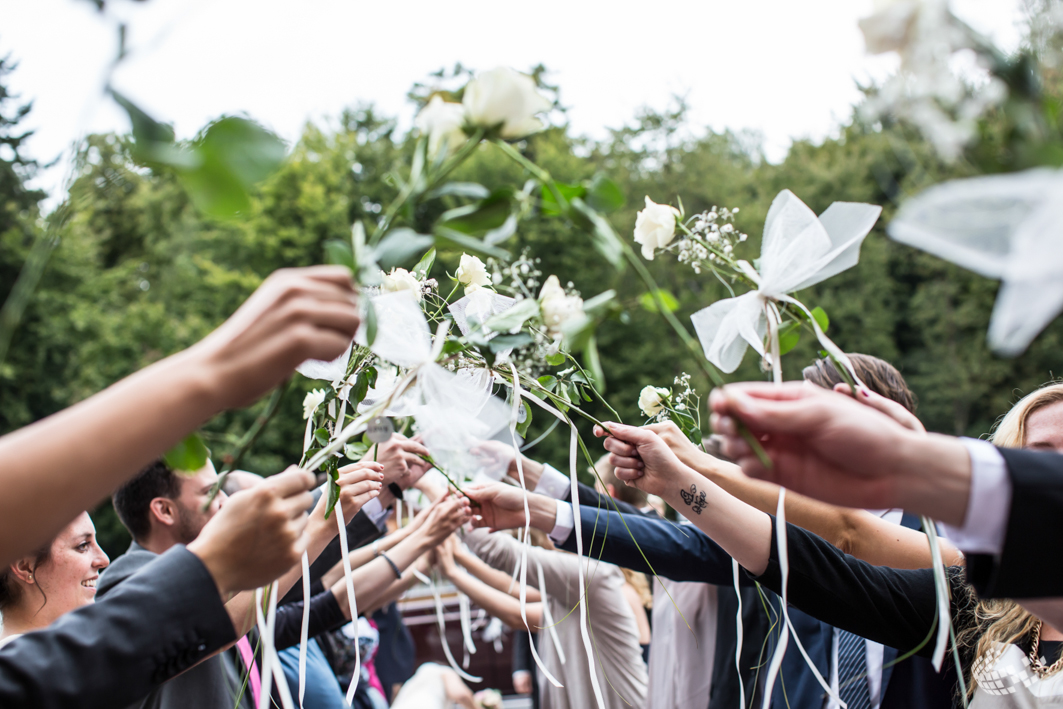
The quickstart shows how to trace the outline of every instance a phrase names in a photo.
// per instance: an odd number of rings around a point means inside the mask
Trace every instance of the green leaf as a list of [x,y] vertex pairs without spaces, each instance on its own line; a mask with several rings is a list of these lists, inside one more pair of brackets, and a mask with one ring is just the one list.
[[557,352],[546,356],[546,361],[548,365],[553,366],[558,366],[563,364],[566,360],[565,354],[561,352]]
[[535,300],[528,297],[515,304],[504,312],[494,315],[486,320],[483,327],[491,331],[501,333],[510,333],[520,328],[530,318],[536,317],[539,313],[539,303]]
[[427,277],[433,267],[436,255],[436,249],[433,247],[426,252],[415,266],[412,271],[415,275],[420,274],[420,277]]
[[580,316],[574,316],[565,321],[561,327],[563,338],[569,352],[578,352],[582,351],[586,348],[591,337],[593,336],[595,327],[595,321],[585,315]]
[[677,300],[670,292],[663,289],[658,289],[654,292],[648,292],[644,293],[639,297],[639,301],[642,307],[650,312],[658,312],[657,300],[653,297],[655,292],[664,307],[669,312],[674,312],[679,308],[679,304]]
[[541,386],[550,391],[554,391],[558,382],[557,378],[551,375],[542,375],[537,380]]
[[449,195],[461,197],[465,197],[480,200],[486,198],[490,193],[488,189],[481,184],[469,182],[450,182],[425,194],[425,200],[433,199]]
[[199,165],[193,168],[178,168],[178,175],[189,195],[201,211],[216,218],[230,218],[245,214],[250,207],[250,190],[279,167],[286,155],[286,148],[280,138],[253,122],[242,118],[226,117],[212,124],[192,146],[192,150],[199,158]]
[[572,199],[572,207],[588,222],[584,226],[589,226],[593,244],[598,251],[615,269],[619,270],[623,269],[623,244],[609,223],[599,214],[580,199]]
[[626,200],[623,193],[617,184],[601,173],[597,173],[591,180],[586,189],[586,202],[592,208],[600,212],[609,213],[615,211],[623,206]]
[[449,337],[445,342],[442,351],[442,355],[449,355],[464,351],[467,349],[466,345],[453,337]]
[[601,363],[595,337],[592,335],[589,339],[586,346],[583,351],[583,357],[585,366],[593,381],[590,383],[600,392],[606,391],[606,385],[604,373]]
[[192,433],[164,454],[163,459],[164,463],[174,472],[185,472],[194,473],[205,467],[209,459],[210,452],[201,438],[197,433]]
[[367,394],[370,385],[368,373],[362,371],[358,376],[354,385],[351,389],[348,398],[348,403],[355,407],[362,402]]
[[327,521],[339,499],[340,493],[340,489],[336,480],[330,474],[327,485],[328,495],[327,504],[325,512],[325,518]]
[[486,244],[480,240],[445,226],[437,224],[433,231],[437,239],[437,246],[439,242],[452,244],[462,250],[473,253],[493,257],[508,261],[512,255],[506,250]]
[[347,459],[354,461],[359,461],[365,455],[369,448],[369,444],[363,441],[356,441],[354,442],[348,442],[344,447],[344,454]]
[[516,233],[518,225],[518,219],[516,214],[511,213],[504,223],[496,229],[493,229],[487,232],[484,237],[484,243],[493,246],[508,239]]
[[586,193],[586,188],[581,185],[570,184],[554,181],[553,186],[561,196],[565,203],[559,204],[553,190],[551,190],[549,185],[544,184],[541,188],[541,211],[544,216],[559,216],[566,213],[570,202],[574,199],[583,197]]
[[491,351],[496,353],[508,349],[515,349],[534,342],[534,338],[528,333],[521,332],[513,335],[500,335],[493,338],[489,341],[488,345]]
[[355,268],[354,258],[351,245],[344,241],[335,239],[325,242],[324,247],[325,251],[326,261],[331,264],[342,265],[346,266],[354,272]]
[[313,435],[314,439],[317,443],[323,447],[327,445],[329,441],[329,433],[326,428],[322,427],[315,430]]
[[533,419],[533,409],[527,401],[522,401],[521,406],[525,413],[524,421],[517,424],[516,431],[521,437],[525,437]]
[[795,322],[781,329],[779,335],[780,355],[786,354],[790,351],[799,343],[800,337],[800,324]]
[[411,229],[402,227],[389,231],[378,243],[372,252],[371,258],[377,262],[382,270],[387,270],[407,262],[414,256],[435,243],[432,236],[419,234]]
[[829,327],[829,319],[826,313],[821,307],[818,306],[812,309],[811,313],[816,322],[824,333],[826,333]]
[[502,227],[513,211],[514,189],[508,185],[494,190],[486,197],[478,202],[446,211],[440,216],[439,221],[448,227],[470,235],[481,236],[491,231]]
[[595,296],[588,300],[584,301],[583,308],[584,312],[593,317],[598,317],[613,309],[618,305],[615,300],[616,294],[616,290],[607,290]]
[[378,328],[377,315],[371,298],[365,298],[363,301],[365,305],[366,344],[370,347],[374,343]]

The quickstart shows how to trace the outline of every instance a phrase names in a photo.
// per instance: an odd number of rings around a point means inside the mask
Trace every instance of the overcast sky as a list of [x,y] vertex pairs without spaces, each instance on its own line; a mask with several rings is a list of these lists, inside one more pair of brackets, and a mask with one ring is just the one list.
[[[408,126],[413,108],[404,99],[410,85],[436,69],[459,62],[482,70],[503,64],[524,70],[542,61],[552,71],[576,133],[596,136],[630,121],[640,105],[664,109],[674,93],[687,95],[695,122],[715,128],[752,129],[762,132],[769,159],[780,160],[793,138],[829,136],[858,97],[857,82],[886,76],[895,64],[890,58],[866,56],[856,20],[872,11],[872,0],[683,0],[537,3],[490,0],[433,1],[279,0],[108,0],[108,15],[101,16],[87,0],[0,0],[4,20],[0,35],[0,50],[21,63],[9,83],[35,106],[27,125],[36,130],[28,152],[44,162],[53,159],[85,131],[128,131],[128,119],[100,91],[115,50],[117,18],[127,19],[133,52],[115,74],[114,84],[157,118],[173,123],[179,137],[189,137],[209,120],[223,113],[247,113],[293,142],[307,120],[321,121],[360,101],[370,101]],[[953,0],[958,13],[1009,49],[1018,42],[1019,0]],[[61,168],[41,176],[39,185],[53,192],[62,182]]]

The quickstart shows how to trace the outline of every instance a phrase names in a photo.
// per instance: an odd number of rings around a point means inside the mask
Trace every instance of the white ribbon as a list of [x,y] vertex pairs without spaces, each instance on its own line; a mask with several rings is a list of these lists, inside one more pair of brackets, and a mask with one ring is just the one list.
[[[708,360],[723,372],[735,372],[749,345],[763,357],[767,354],[763,343],[771,325],[776,343],[779,317],[769,308],[777,301],[797,303],[787,294],[814,285],[857,264],[861,244],[881,213],[881,207],[859,203],[835,202],[819,217],[789,190],[783,190],[773,201],[766,220],[759,262],[759,272],[746,262],[739,261],[740,268],[757,285],[757,289],[737,297],[720,300],[694,314],[691,318]],[[818,337],[825,347],[828,340],[812,319]],[[781,374],[777,361],[773,363],[777,378]]]
[[304,601],[301,628],[298,671],[299,679],[298,691],[299,707],[303,707],[305,691],[306,670],[308,635],[310,615],[310,603],[311,587],[308,554],[304,551],[301,559],[302,573],[302,585]]
[[428,586],[433,594],[438,625],[442,644],[445,656],[452,669],[461,677],[467,681],[479,683],[483,681],[482,677],[473,676],[462,669],[455,660],[451,652],[446,636],[446,626],[441,597],[435,582],[414,567],[413,574],[418,580]]
[[950,181],[930,188],[904,203],[888,229],[889,236],[898,241],[923,250],[982,275],[1002,281],[988,330],[988,342],[991,349],[1004,356],[1015,356],[1024,352],[1034,338],[1063,308],[1063,170],[1036,169],[1023,172]]
[[741,653],[743,648],[744,638],[744,628],[742,606],[742,598],[740,586],[740,567],[736,559],[732,559],[734,588],[736,593],[738,606],[736,620],[736,636],[735,665],[738,678],[740,694],[740,702],[739,706],[743,709],[746,707],[744,689],[744,681],[742,673],[741,660]]
[[[353,581],[353,574],[350,561],[346,527],[342,507],[342,503],[338,501],[334,507],[334,514],[338,527],[345,583],[348,599],[351,620],[357,629],[358,617],[357,605]],[[361,670],[360,647],[356,636],[355,641],[355,665],[351,681],[346,694],[346,703],[351,706],[360,677]]]
[[262,610],[263,588],[256,589],[255,602],[257,627],[259,631],[262,662],[261,673],[261,690],[257,709],[269,709],[271,698],[272,683],[275,678],[283,709],[293,709],[294,705],[283,669],[275,649],[274,638],[277,597],[277,586],[274,582],[270,587],[268,612],[265,616]]

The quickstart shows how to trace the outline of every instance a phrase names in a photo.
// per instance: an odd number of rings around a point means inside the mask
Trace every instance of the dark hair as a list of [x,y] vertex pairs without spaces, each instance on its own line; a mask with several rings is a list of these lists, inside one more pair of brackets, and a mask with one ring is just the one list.
[[[0,571],[0,612],[5,611],[20,601],[22,592],[9,566]],[[32,553],[34,560],[32,571],[36,571],[39,567],[50,559],[52,546],[55,541],[55,537]],[[45,595],[45,604],[47,599]],[[43,596],[43,589],[41,590]]]
[[112,496],[112,503],[119,519],[130,533],[134,540],[142,540],[150,533],[150,505],[152,500],[159,497],[174,499],[180,495],[180,481],[173,471],[160,459],[151,463],[125,484],[116,490]]
[[[899,403],[909,411],[914,413],[916,406],[915,396],[908,387],[903,377],[897,369],[884,360],[866,354],[849,353],[848,356],[858,377],[875,393]],[[832,389],[837,383],[845,383],[831,358],[822,358],[805,368],[802,373],[804,379],[823,388]]]

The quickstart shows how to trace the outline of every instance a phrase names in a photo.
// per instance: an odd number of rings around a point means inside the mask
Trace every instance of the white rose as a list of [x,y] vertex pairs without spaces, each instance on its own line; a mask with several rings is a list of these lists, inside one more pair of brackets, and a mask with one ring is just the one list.
[[539,295],[540,307],[543,321],[549,334],[556,339],[561,335],[563,325],[571,319],[583,315],[583,300],[578,296],[566,294],[555,275],[551,275],[546,279]]
[[416,127],[424,134],[428,136],[428,151],[430,156],[435,157],[445,144],[448,152],[453,151],[468,139],[462,129],[465,121],[465,109],[461,104],[446,102],[436,94],[419,113],[415,120]]
[[638,403],[639,407],[648,418],[657,415],[664,407],[664,402],[671,394],[670,390],[663,388],[658,388],[651,386],[645,386],[640,393]]
[[551,102],[539,93],[532,78],[506,67],[501,67],[480,74],[469,82],[464,91],[463,102],[468,122],[487,128],[492,128],[501,124],[501,137],[509,139],[518,139],[542,129],[543,124],[535,115],[549,110],[552,106]]
[[324,402],[326,395],[325,389],[314,389],[307,393],[303,401],[303,413],[304,419],[309,419],[315,412],[320,405]]
[[394,268],[390,273],[383,276],[381,286],[382,292],[412,291],[419,301],[422,294],[421,284],[408,270],[401,268]]
[[467,295],[491,283],[491,278],[487,273],[485,264],[477,257],[463,253],[460,260],[459,266],[455,274],[455,278],[465,287],[465,294]]
[[667,246],[674,238],[676,227],[676,219],[680,216],[680,212],[672,206],[654,203],[647,195],[645,199],[646,208],[638,213],[634,233],[634,241],[642,245],[642,255],[648,260],[653,260],[655,250]]

